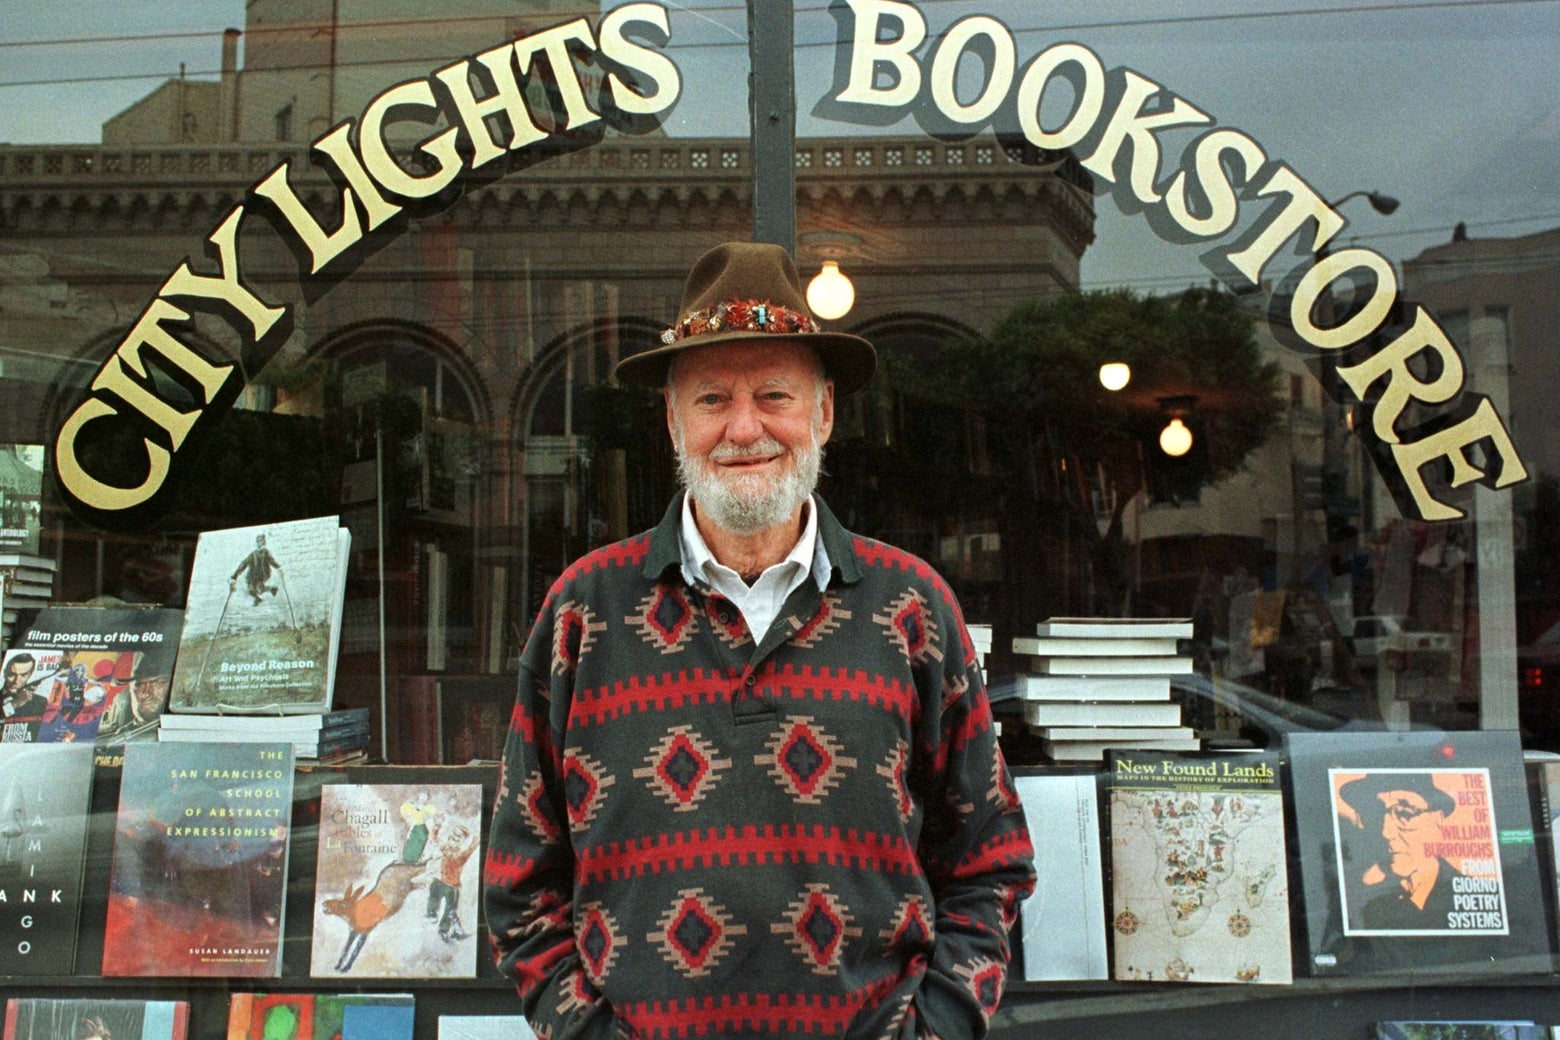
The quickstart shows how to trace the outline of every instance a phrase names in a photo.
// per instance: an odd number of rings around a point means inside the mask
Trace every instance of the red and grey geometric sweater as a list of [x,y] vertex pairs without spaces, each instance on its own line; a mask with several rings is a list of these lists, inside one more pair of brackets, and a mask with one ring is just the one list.
[[981,1037],[1003,992],[1016,907],[1034,885],[1033,853],[1018,798],[998,748],[976,657],[953,593],[929,565],[906,552],[848,533],[815,496],[821,537],[833,569],[825,591],[810,577],[788,598],[770,632],[757,643],[730,600],[682,578],[679,547],[680,497],[655,530],[597,550],[573,564],[551,588],[524,650],[484,874],[484,902],[497,963],[517,984],[524,1011],[542,1040],[791,1036],[869,1040]]

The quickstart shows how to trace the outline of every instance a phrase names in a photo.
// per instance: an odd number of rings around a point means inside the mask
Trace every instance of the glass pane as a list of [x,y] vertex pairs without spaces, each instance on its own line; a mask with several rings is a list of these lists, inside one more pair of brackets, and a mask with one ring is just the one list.
[[[7,20],[0,159],[4,187],[0,443],[35,446],[10,455],[26,487],[5,490],[8,532],[40,580],[10,586],[6,629],[41,603],[116,600],[183,605],[196,536],[202,531],[337,514],[353,536],[334,703],[373,708],[373,753],[391,761],[496,759],[506,728],[516,659],[543,594],[566,565],[588,549],[651,525],[674,488],[658,397],[613,385],[613,362],[650,344],[672,322],[686,269],[712,243],[750,235],[752,174],[746,97],[747,19],[740,5],[628,5],[564,2],[422,4],[262,0],[178,8],[147,4],[38,6]],[[63,428],[72,482],[41,479]]]
[[[832,259],[856,282],[855,307],[839,323],[876,341],[886,365],[833,445],[832,493],[869,529],[927,554],[951,578],[972,616],[997,624],[996,673],[1025,668],[1008,643],[1050,614],[1194,617],[1198,671],[1310,708],[1397,725],[1518,728],[1533,748],[1560,749],[1542,637],[1560,616],[1546,531],[1555,466],[1541,387],[1547,385],[1557,194],[1551,177],[1554,70],[1540,59],[1560,32],[1560,20],[1544,5],[1291,11],[1284,5],[1107,5],[1086,11],[1004,2],[803,7],[797,17],[799,260],[808,276]],[[1467,435],[1471,447],[1455,473],[1433,449]],[[1127,362],[1130,381],[1107,390],[1103,363]],[[1435,55],[1465,54],[1464,72],[1447,76]],[[1161,435],[1190,441],[1171,456]]]

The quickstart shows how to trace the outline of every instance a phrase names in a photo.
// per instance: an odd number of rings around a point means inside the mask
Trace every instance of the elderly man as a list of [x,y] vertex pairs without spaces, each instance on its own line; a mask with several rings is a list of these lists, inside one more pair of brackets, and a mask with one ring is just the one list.
[[626,358],[616,369],[621,382],[664,389],[667,419],[685,489],[655,530],[593,552],[570,567],[550,590],[525,648],[484,878],[487,916],[500,967],[516,981],[527,1017],[550,1040],[616,1037],[816,1036],[870,1039],[983,1036],[1005,985],[1009,926],[1033,882],[1032,852],[1021,809],[999,751],[973,648],[952,591],[920,558],[844,530],[813,492],[837,397],[863,386],[876,364],[872,346],[856,336],[822,332],[807,312],[793,261],[780,247],[727,243],[702,256],[690,273],[678,320],[659,348]]
[[1362,879],[1375,892],[1360,909],[1364,929],[1387,931],[1445,930],[1449,916],[1456,908],[1456,880],[1463,876],[1450,861],[1435,853],[1444,843],[1441,827],[1456,808],[1454,799],[1423,772],[1404,771],[1371,773],[1340,786],[1338,794],[1373,838],[1378,832],[1382,842]]

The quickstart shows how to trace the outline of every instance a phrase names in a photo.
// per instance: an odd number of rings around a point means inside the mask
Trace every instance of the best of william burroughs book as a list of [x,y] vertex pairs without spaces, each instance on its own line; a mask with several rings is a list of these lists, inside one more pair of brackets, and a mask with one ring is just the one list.
[[122,999],[76,999],[21,998],[8,1000],[3,1040],[186,1040],[189,1008],[188,1002]]
[[474,977],[476,970],[476,920],[480,862],[479,838],[483,810],[481,784],[332,784],[322,787],[311,974],[317,977]]
[[69,975],[73,969],[81,898],[86,834],[89,820],[93,756],[90,746],[54,745],[0,745],[0,924],[0,975]]
[[349,537],[336,516],[206,532],[199,537],[191,572],[180,648],[169,706],[174,712],[257,713],[325,711],[330,707],[344,588]]
[[412,1040],[416,999],[410,994],[241,993],[233,993],[230,998],[227,1040]]
[[104,976],[276,976],[279,970],[293,782],[293,752],[290,744],[134,743],[126,746],[116,827],[103,952]]
[[1283,803],[1277,754],[1219,757],[1114,751],[1108,757],[1115,979],[1138,981],[1288,983],[1292,978]]
[[1293,782],[1308,941],[1313,969],[1317,974],[1425,971],[1501,972],[1552,971],[1551,945],[1543,906],[1526,775],[1517,734],[1497,731],[1293,734],[1287,740]]

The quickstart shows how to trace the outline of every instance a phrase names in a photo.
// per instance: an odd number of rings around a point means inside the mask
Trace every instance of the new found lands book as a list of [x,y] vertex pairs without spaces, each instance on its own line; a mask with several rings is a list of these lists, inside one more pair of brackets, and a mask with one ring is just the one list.
[[104,976],[202,976],[269,977],[279,974],[293,783],[293,756],[291,744],[133,743],[126,746],[116,824],[103,951]]
[[335,515],[305,520],[204,532],[198,539],[188,591],[183,630],[169,707],[174,712],[239,713],[311,712],[330,709],[350,538]]
[[1277,754],[1208,757],[1165,753],[1116,751],[1109,754],[1107,772],[1114,939],[1114,977],[1119,980],[1221,983],[1290,983],[1292,979],[1284,814]]
[[90,809],[93,754],[91,746],[67,744],[0,744],[0,876],[0,975],[70,975],[73,968],[82,895],[84,857]]
[[321,790],[316,892],[310,974],[317,977],[368,977],[391,978],[472,977],[476,972],[482,793],[480,784],[327,784]]

